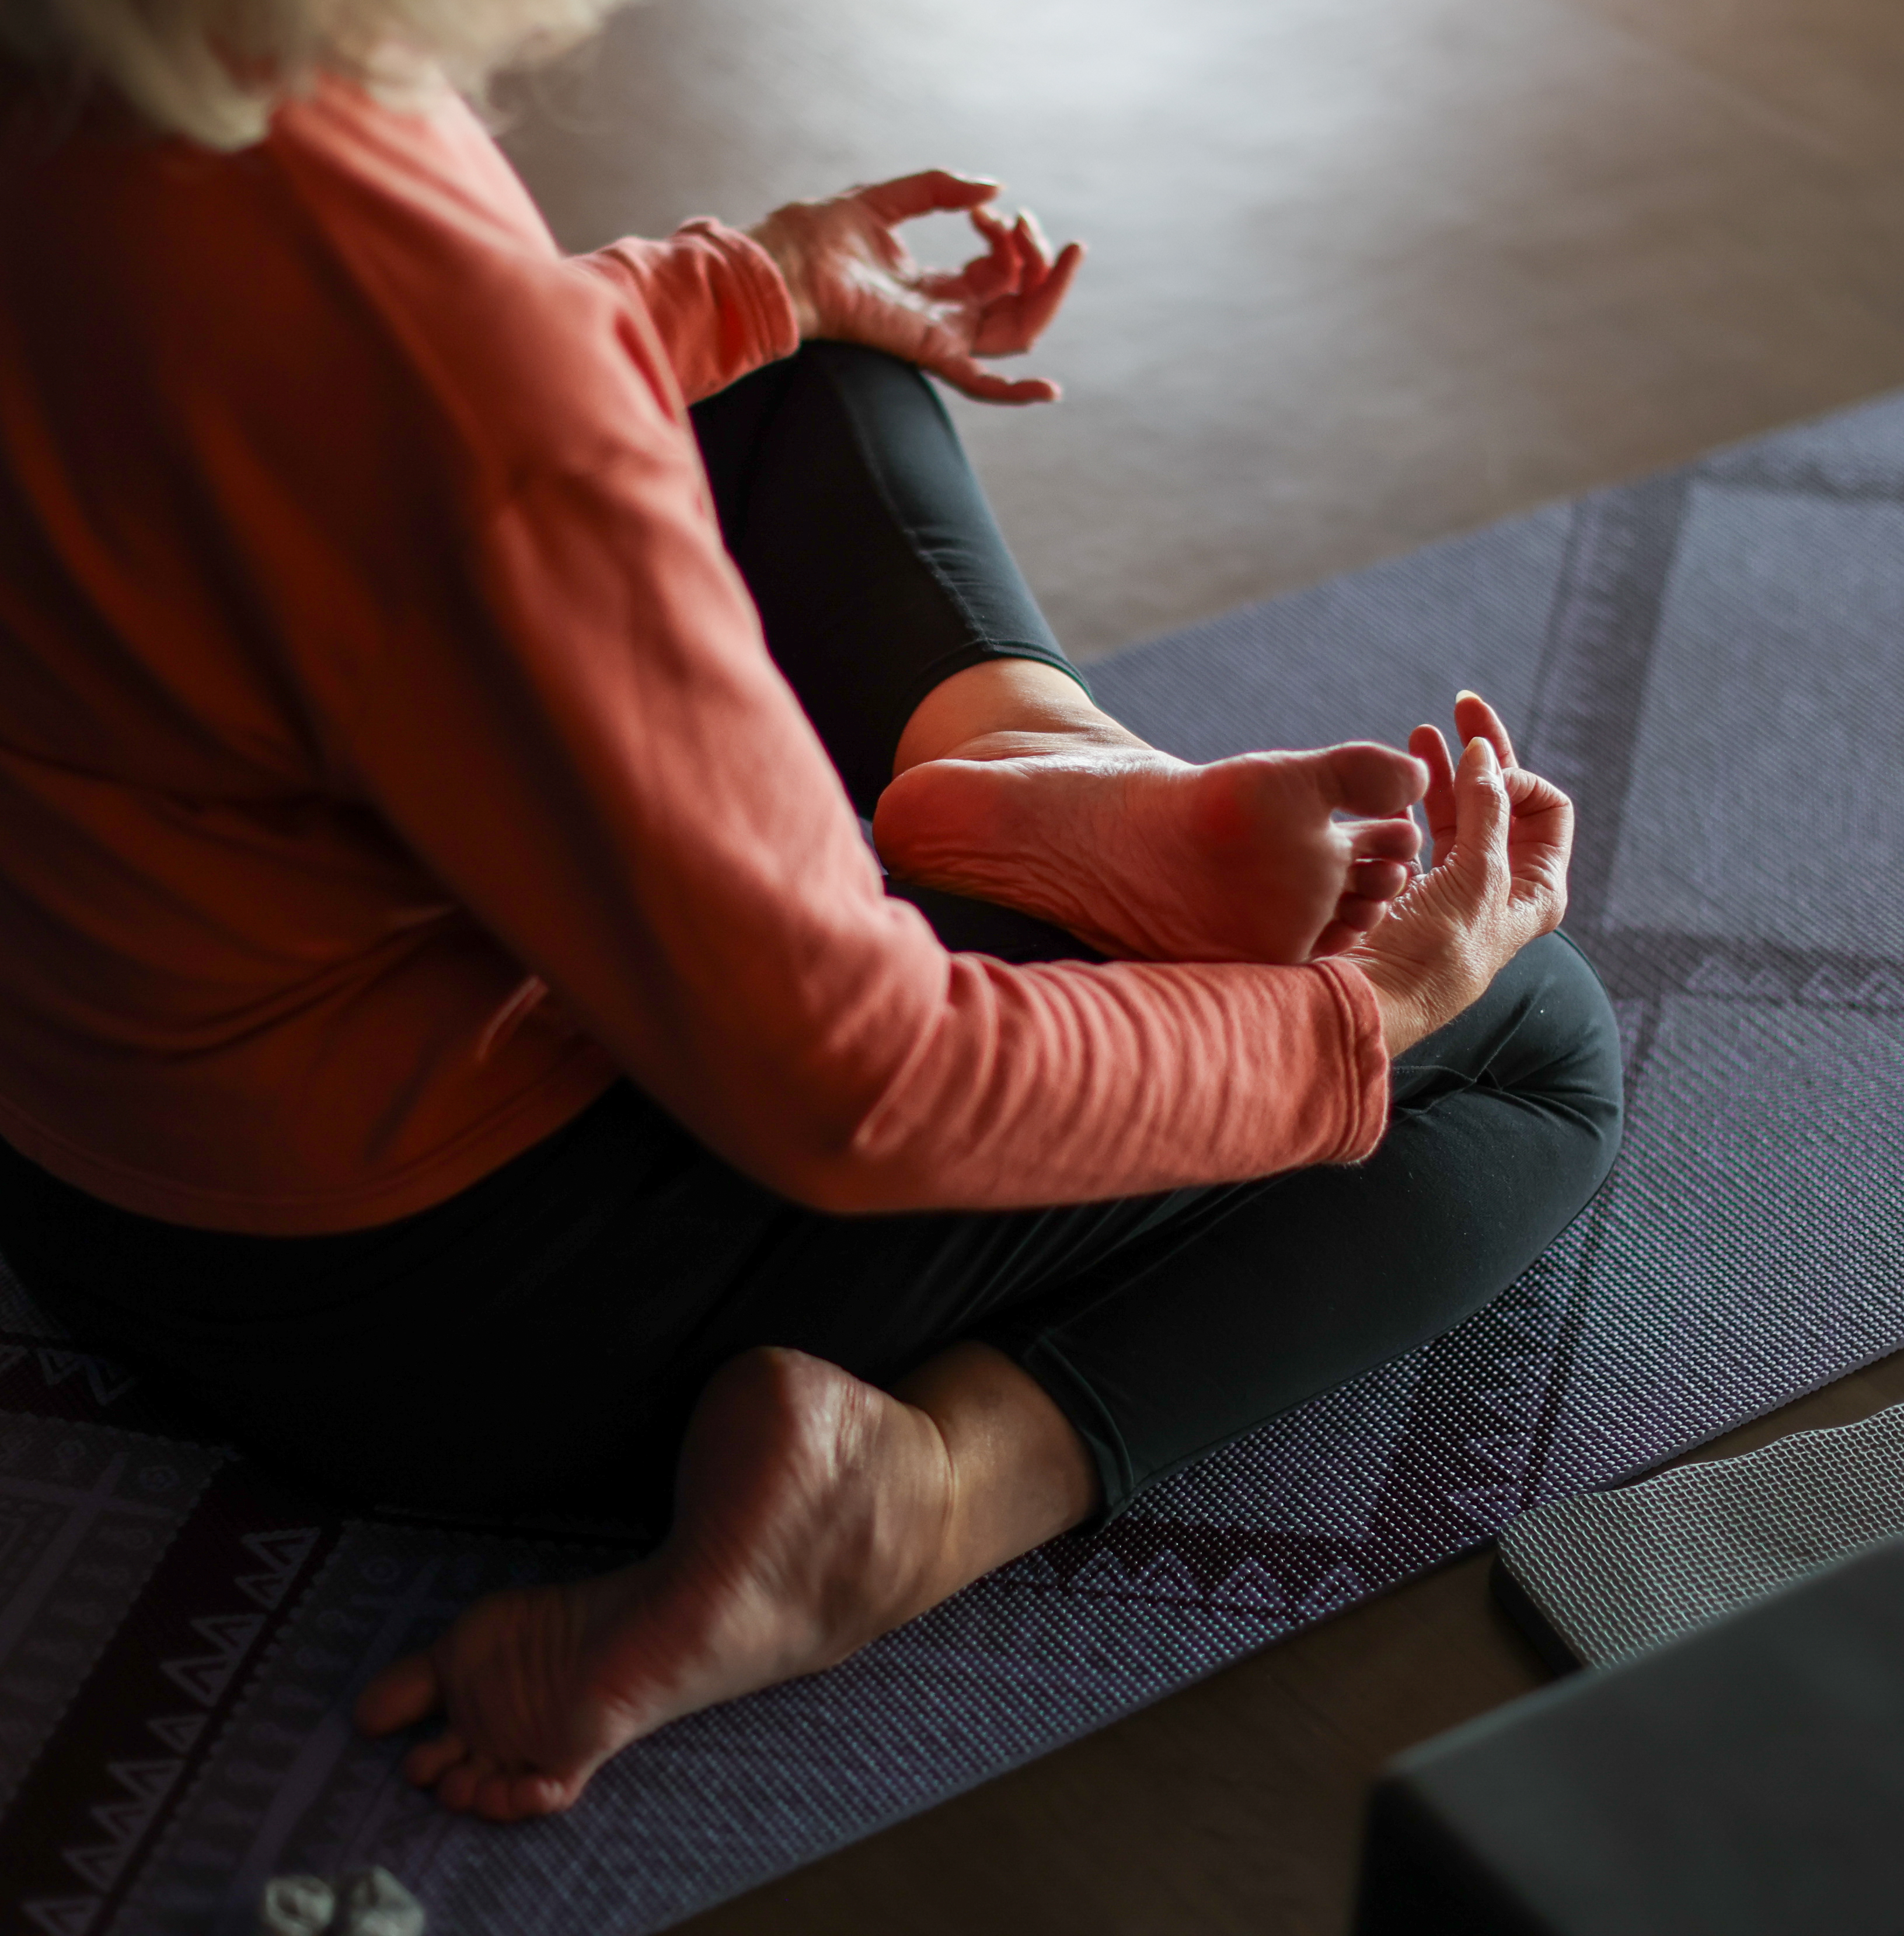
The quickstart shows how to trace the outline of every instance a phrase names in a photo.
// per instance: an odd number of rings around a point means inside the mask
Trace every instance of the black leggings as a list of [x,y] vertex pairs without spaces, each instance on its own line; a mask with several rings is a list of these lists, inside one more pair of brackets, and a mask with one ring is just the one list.
[[[1476,1006],[1397,1064],[1392,1126],[1368,1162],[1161,1196],[1033,1212],[834,1217],[798,1207],[708,1153],[631,1084],[619,1084],[568,1126],[453,1199],[395,1224],[349,1233],[286,1239],[192,1231],[103,1205],[0,1145],[0,1250],[50,1313],[89,1340],[171,1369],[176,1385],[257,1449],[356,1497],[440,1510],[656,1511],[692,1401],[713,1368],[749,1345],[792,1345],[887,1383],[954,1339],[987,1340],[1021,1363],[1064,1410],[1095,1458],[1109,1512],[1149,1481],[1309,1396],[1440,1333],[1512,1282],[1580,1209],[1607,1172],[1620,1135],[1620,1060],[1614,1019],[1595,976],[1570,942],[1552,936],[1523,951]],[[870,811],[912,707],[949,672],[999,655],[1064,661],[1004,549],[937,397],[913,371],[873,353],[827,343],[756,374],[695,413],[728,540],[756,595],[774,655],[821,731],[861,811]],[[1056,929],[953,896],[918,896],[948,942],[1025,960],[1088,953]]]

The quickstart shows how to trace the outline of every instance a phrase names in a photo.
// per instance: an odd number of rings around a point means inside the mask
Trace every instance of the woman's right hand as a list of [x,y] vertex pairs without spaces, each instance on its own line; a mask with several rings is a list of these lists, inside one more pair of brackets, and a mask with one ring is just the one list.
[[1476,694],[1464,691],[1456,700],[1455,721],[1466,746],[1458,770],[1439,730],[1424,724],[1410,735],[1409,751],[1429,766],[1430,781],[1424,804],[1434,851],[1433,867],[1404,890],[1384,921],[1342,959],[1360,967],[1375,988],[1391,1058],[1451,1020],[1482,995],[1502,967],[1529,942],[1557,927],[1564,915],[1574,816],[1571,801],[1550,782],[1520,767],[1498,715]]
[[[1046,378],[1005,378],[976,360],[1018,355],[1030,349],[1055,315],[1083,257],[1082,245],[1073,241],[1054,256],[1028,210],[1010,222],[985,207],[1000,192],[997,182],[936,170],[855,189],[826,200],[788,204],[747,231],[775,260],[794,302],[802,335],[861,343],[918,365],[978,401],[1015,405],[1055,401],[1058,386]],[[987,249],[958,271],[933,271],[916,263],[896,232],[900,224],[931,213],[965,212]]]

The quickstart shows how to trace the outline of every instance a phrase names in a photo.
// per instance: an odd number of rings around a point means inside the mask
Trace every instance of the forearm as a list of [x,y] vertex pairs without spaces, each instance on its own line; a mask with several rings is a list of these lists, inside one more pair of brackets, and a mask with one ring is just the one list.
[[489,527],[471,603],[483,627],[410,634],[368,668],[325,664],[319,716],[337,723],[370,803],[446,889],[646,1091],[711,1148],[774,1189],[831,1211],[1025,1206],[1225,1180],[1364,1154],[1382,1132],[1387,1068],[1373,1001],[1361,977],[1343,970],[1054,965],[1020,968],[943,951],[916,910],[885,894],[822,746],[761,646],[754,619],[698,504],[683,492],[688,452],[660,444],[583,475],[527,479]]
[[1252,1178],[1319,1163],[1358,1160],[1373,1151],[1387,1125],[1388,1060],[1372,996],[1360,974],[1333,963],[1293,970],[1220,964],[1055,963],[1014,968],[979,957],[953,957],[944,1000],[845,1145],[778,1148],[782,1169],[769,1179],[788,1193],[836,1212],[1017,1208],[1094,1199]]

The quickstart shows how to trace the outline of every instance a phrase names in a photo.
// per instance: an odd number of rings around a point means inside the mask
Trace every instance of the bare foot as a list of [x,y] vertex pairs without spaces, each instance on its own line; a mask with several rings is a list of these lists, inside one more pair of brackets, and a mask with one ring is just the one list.
[[1409,755],[1373,743],[1354,743],[1315,752],[1255,753],[1195,767],[1146,749],[1102,748],[1029,757],[932,759],[903,771],[882,795],[874,823],[875,843],[895,876],[1020,909],[1056,923],[1111,955],[1164,960],[1243,960],[1289,964],[1341,951],[1375,925],[1407,882],[1421,836],[1406,811],[1424,793],[1427,769]]
[[355,1718],[368,1734],[386,1735],[446,1710],[446,1732],[409,1753],[404,1772],[450,1807],[504,1822],[567,1808],[604,1762],[632,1741],[700,1708],[829,1665],[943,1597],[996,1559],[964,1551],[956,1529],[953,1464],[934,1417],[824,1362],[792,1351],[758,1349],[734,1360],[712,1379],[692,1423],[682,1455],[676,1529],[651,1559],[595,1580],[501,1593],[472,1606],[434,1647],[385,1669],[359,1698]]

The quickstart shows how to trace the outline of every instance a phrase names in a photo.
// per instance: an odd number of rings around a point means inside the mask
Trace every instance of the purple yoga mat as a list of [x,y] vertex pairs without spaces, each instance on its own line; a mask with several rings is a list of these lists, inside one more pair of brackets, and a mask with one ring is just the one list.
[[1904,1344],[1904,844],[1891,833],[1904,784],[1904,401],[1889,401],[1188,630],[1093,669],[1100,695],[1152,739],[1190,756],[1403,733],[1473,685],[1517,724],[1524,755],[1573,792],[1582,824],[1570,928],[1606,975],[1625,1029],[1631,1109],[1628,1147],[1603,1196],[1514,1288],[1448,1338],[1303,1406],[1156,1489],[1101,1537],[1064,1540],[1000,1571],[834,1671],[681,1722],[618,1759],[569,1816],[504,1834],[441,1817],[395,1777],[393,1751],[356,1741],[343,1715],[367,1674],[485,1587],[601,1563],[601,1546],[337,1517],[275,1489],[226,1451],[182,1440],[135,1381],[51,1338],[14,1291],[0,1307],[0,1910],[46,1936],[236,1936],[271,1872],[386,1864],[453,1936],[554,1936],[653,1930],[1025,1760],[1487,1538],[1527,1505],[1631,1475]]

